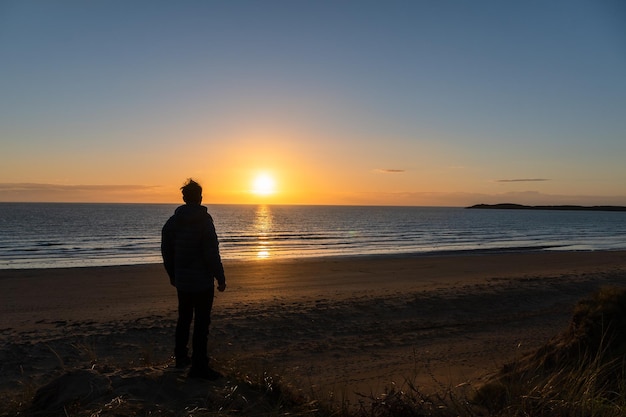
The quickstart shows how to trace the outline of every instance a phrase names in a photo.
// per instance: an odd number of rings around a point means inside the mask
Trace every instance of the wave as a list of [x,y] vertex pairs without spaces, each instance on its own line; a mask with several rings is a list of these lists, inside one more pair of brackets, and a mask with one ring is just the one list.
[[[214,217],[223,259],[237,259],[315,257],[410,254],[416,255],[551,250],[611,250],[626,249],[626,213],[620,212],[469,210],[458,208],[301,206],[247,206],[220,205],[208,207]],[[0,268],[108,265],[160,262],[160,232],[163,224],[175,209],[176,205],[130,205],[96,204],[92,205],[16,204],[0,204],[0,216],[4,229],[0,239]]]

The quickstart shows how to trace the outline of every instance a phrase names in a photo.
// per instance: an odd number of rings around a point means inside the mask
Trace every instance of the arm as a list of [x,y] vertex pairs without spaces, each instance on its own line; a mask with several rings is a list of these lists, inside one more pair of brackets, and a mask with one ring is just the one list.
[[166,223],[162,229],[161,238],[161,252],[163,260],[164,266],[169,277],[171,285],[175,286],[175,263],[174,238],[172,228],[172,222],[170,218]]
[[203,255],[205,262],[208,266],[213,278],[218,281],[218,291],[222,292],[226,289],[225,275],[219,250],[219,243],[213,222],[211,217],[209,215],[209,220],[206,225],[204,240]]

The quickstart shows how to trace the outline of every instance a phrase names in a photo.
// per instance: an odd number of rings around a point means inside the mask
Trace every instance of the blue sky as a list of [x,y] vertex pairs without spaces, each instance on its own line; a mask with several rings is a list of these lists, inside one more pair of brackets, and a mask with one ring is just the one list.
[[0,6],[0,201],[172,201],[185,177],[194,176],[206,183],[213,202],[253,202],[246,187],[256,172],[269,172],[276,180],[278,190],[271,203],[455,205],[506,201],[533,204],[626,204],[626,3],[619,1],[185,1],[1,1]]

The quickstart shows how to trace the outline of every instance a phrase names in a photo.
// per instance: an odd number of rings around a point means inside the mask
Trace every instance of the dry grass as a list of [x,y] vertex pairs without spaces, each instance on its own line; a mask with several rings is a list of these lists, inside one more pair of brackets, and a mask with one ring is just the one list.
[[605,288],[576,304],[569,329],[554,338],[538,351],[504,367],[493,379],[478,390],[475,400],[487,406],[493,415],[512,416],[583,416],[598,417],[621,416],[626,415],[626,355],[626,290],[622,288]]

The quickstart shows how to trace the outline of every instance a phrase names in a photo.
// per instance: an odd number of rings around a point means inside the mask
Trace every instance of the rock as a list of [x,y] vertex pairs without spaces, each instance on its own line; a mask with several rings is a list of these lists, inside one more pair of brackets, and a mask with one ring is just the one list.
[[33,410],[41,412],[55,412],[74,405],[79,405],[83,406],[92,402],[105,395],[111,391],[111,382],[109,378],[93,370],[74,370],[63,375],[37,390],[33,399],[32,406]]

